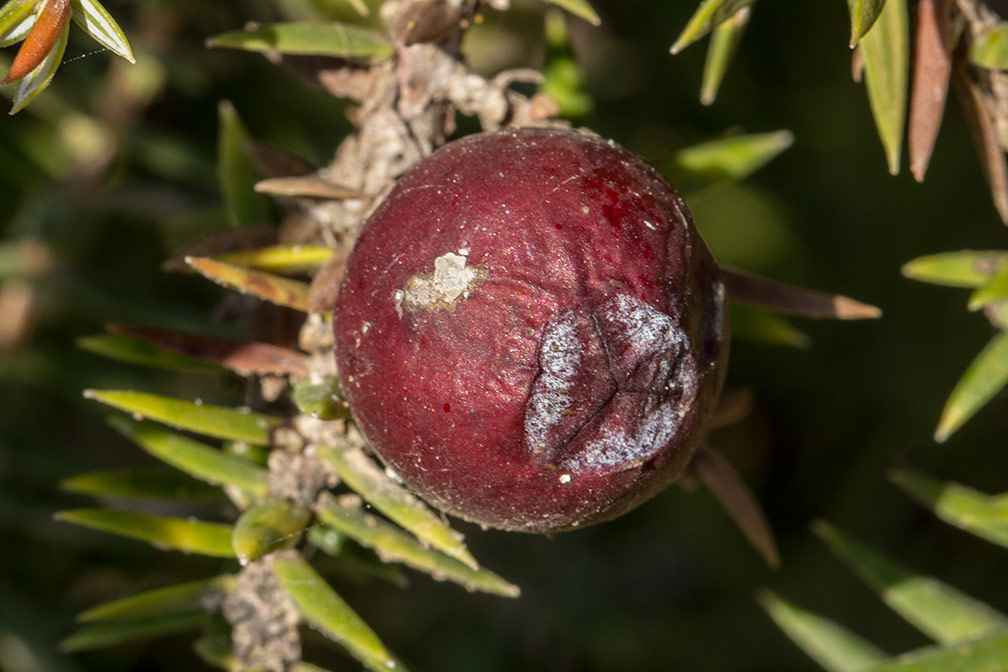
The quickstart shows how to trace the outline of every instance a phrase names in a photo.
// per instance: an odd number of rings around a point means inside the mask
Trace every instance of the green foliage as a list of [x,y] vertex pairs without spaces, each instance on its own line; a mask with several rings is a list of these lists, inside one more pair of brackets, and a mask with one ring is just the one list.
[[246,30],[227,32],[208,39],[207,46],[240,49],[250,51],[273,51],[285,54],[327,56],[367,60],[381,60],[389,58],[393,53],[392,45],[382,31],[350,24],[334,23],[301,22],[266,25]]
[[[870,105],[885,153],[890,173],[894,175],[899,172],[903,132],[906,115],[909,63],[909,46],[908,13],[906,0],[888,0],[877,19],[861,40],[859,46]],[[860,3],[865,4],[883,4],[879,3]]]
[[[896,563],[830,524],[819,522],[813,527],[816,533],[891,609],[937,644],[891,658],[873,645],[827,618],[795,606],[772,594],[766,594],[760,599],[767,612],[787,635],[825,669],[831,672],[875,672],[899,670],[909,672],[953,672],[1004,669],[1008,662],[1008,616],[936,578],[919,574]],[[988,498],[953,483],[948,483],[910,472],[895,472],[893,479],[945,520],[983,518]]]

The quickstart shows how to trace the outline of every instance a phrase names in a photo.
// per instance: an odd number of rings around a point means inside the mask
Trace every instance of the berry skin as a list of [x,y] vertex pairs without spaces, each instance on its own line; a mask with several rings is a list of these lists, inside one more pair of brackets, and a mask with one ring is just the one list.
[[724,288],[716,263],[695,228],[683,201],[663,177],[643,160],[611,142],[570,130],[525,128],[469,136],[442,147],[406,174],[365,224],[348,262],[335,311],[335,349],[342,387],[354,419],[379,456],[414,491],[442,511],[490,527],[531,532],[564,530],[616,517],[654,495],[681,474],[698,446],[703,421],[718,397],[728,354]]

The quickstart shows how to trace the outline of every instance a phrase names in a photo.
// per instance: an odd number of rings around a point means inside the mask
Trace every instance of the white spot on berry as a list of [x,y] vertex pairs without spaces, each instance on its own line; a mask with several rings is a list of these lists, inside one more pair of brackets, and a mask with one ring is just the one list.
[[540,372],[526,406],[524,425],[527,444],[534,453],[541,454],[550,449],[550,434],[553,428],[568,412],[572,403],[569,392],[578,374],[583,346],[577,336],[575,328],[576,314],[570,311],[547,324],[540,345]]
[[401,302],[407,309],[414,310],[424,309],[433,310],[453,308],[460,298],[467,298],[471,289],[486,273],[481,269],[466,265],[466,256],[448,252],[434,260],[434,273],[417,275],[408,280],[403,290],[397,290],[396,295],[402,294]]

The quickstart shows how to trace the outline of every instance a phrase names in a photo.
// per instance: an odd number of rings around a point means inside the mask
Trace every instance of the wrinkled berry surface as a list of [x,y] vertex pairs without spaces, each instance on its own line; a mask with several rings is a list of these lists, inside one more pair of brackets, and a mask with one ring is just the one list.
[[405,175],[365,225],[348,262],[335,312],[336,353],[342,387],[356,422],[381,458],[416,492],[442,511],[491,527],[536,532],[567,529],[613,517],[644,501],[678,476],[696,449],[702,422],[718,396],[727,354],[723,286],[715,263],[677,193],[651,165],[613,143],[568,130],[516,129],[470,136],[444,146]]

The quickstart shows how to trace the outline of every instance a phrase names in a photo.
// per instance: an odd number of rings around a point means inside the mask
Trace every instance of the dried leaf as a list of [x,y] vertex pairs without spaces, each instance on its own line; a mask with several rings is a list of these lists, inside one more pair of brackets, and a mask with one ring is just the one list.
[[1008,383],[1008,332],[999,332],[972,362],[954,388],[943,410],[935,435],[935,440],[940,443],[948,438]]
[[678,53],[687,46],[700,39],[743,8],[752,5],[756,0],[703,0],[699,7],[690,19],[682,32],[671,47],[670,51],[673,55]]
[[909,53],[908,14],[906,0],[887,0],[874,24],[859,42],[859,49],[864,65],[865,79],[870,105],[877,129],[884,148],[890,173],[896,175],[899,171],[902,137],[906,113]]
[[358,448],[350,446],[337,448],[321,445],[318,449],[318,457],[329,467],[352,489],[359,494],[372,506],[415,535],[422,541],[474,569],[478,569],[478,564],[465,547],[462,534],[454,530],[409,491],[393,482],[376,463]]
[[828,672],[860,672],[886,659],[887,655],[877,647],[833,621],[812,612],[802,609],[767,591],[760,594],[759,601],[780,628],[807,654]]
[[1003,70],[1008,69],[1008,22],[1001,22],[987,30],[971,43],[969,51],[969,58],[974,64],[984,68]]
[[777,569],[780,565],[780,556],[773,533],[762,508],[748,487],[731,464],[718,454],[708,450],[700,450],[694,456],[690,464],[691,471],[697,475],[711,491],[752,545],[770,567]]
[[217,485],[229,485],[246,491],[257,497],[265,497],[268,490],[268,472],[244,459],[221,451],[150,423],[138,421],[128,417],[116,416],[108,420],[114,428],[153,456],[198,479]]
[[267,273],[220,262],[210,258],[200,257],[186,257],[186,263],[206,277],[222,285],[276,304],[304,312],[309,312],[308,303],[308,284]]
[[847,320],[860,319],[874,319],[880,317],[882,313],[878,308],[843,296],[823,293],[786,284],[749,274],[722,267],[721,271],[728,296],[733,300],[775,312],[817,318],[830,318]]
[[275,227],[270,225],[226,229],[209,235],[198,240],[167,260],[162,265],[162,270],[170,272],[190,272],[191,270],[185,260],[189,257],[212,257],[227,253],[270,246],[277,243],[277,231]]
[[210,436],[268,446],[271,430],[283,422],[276,417],[146,393],[120,390],[86,390],[84,396],[112,406],[131,414],[151,419],[166,424]]
[[314,172],[315,167],[307,161],[284,149],[264,142],[252,140],[246,145],[246,150],[256,172],[269,178],[279,177],[302,176]]
[[943,521],[1001,546],[1008,547],[1008,494],[992,496],[954,482],[938,480],[921,473],[905,470],[897,470],[890,473],[890,480],[911,497],[929,509]]
[[405,668],[385,647],[377,636],[309,564],[296,552],[273,555],[271,566],[274,574],[297,605],[305,620],[325,635],[343,646],[367,667],[375,672],[387,672],[391,669],[405,672]]
[[234,582],[234,576],[224,575],[211,579],[177,584],[145,591],[99,604],[79,614],[78,621],[87,622],[143,618],[195,610],[202,607],[206,598],[211,595],[225,592]]
[[242,565],[276,551],[294,546],[299,542],[311,519],[312,513],[309,509],[286,500],[269,499],[251,507],[240,516],[234,528],[232,539],[233,550]]
[[587,0],[544,0],[547,2],[563,9],[583,19],[596,26],[601,25],[601,20],[597,13]]
[[254,188],[256,180],[248,150],[250,136],[232,104],[227,101],[221,101],[218,107],[219,121],[218,150],[218,177],[229,222],[234,227],[259,224],[272,220],[271,206],[268,200],[256,192]]
[[349,245],[334,250],[332,259],[323,266],[313,278],[309,288],[308,303],[309,313],[328,313],[334,308],[350,251]]
[[988,112],[984,103],[984,94],[969,70],[966,62],[960,59],[953,68],[952,79],[962,109],[981,160],[981,165],[991,193],[994,205],[1003,223],[1008,224],[1008,162],[1001,147],[996,127]]
[[908,148],[911,172],[919,183],[923,181],[940,128],[948,91],[951,69],[951,56],[948,43],[948,23],[951,0],[921,0],[918,6],[914,35],[915,47],[913,66],[913,81],[909,112],[908,135]]
[[388,523],[355,507],[341,505],[325,492],[320,498],[317,513],[319,520],[363,545],[375,550],[381,558],[388,562],[400,562],[426,573],[438,580],[450,580],[472,591],[480,591],[507,597],[518,597],[520,589],[485,568],[475,570],[463,563],[420,543],[415,537]]
[[1000,251],[960,251],[930,255],[918,258],[906,263],[901,270],[904,276],[919,281],[956,287],[977,288],[987,283],[1000,269],[1008,268],[1008,252]]
[[293,22],[257,26],[251,29],[227,32],[208,39],[207,46],[240,49],[261,52],[271,51],[287,54],[329,56],[348,59],[385,60],[394,54],[394,48],[383,32],[371,28],[335,22],[324,23],[308,22]]
[[254,186],[255,191],[273,196],[313,198],[338,200],[345,199],[359,198],[365,195],[361,192],[330,183],[315,175],[305,176],[273,177],[258,181]]
[[713,31],[704,68],[700,96],[701,104],[708,105],[713,103],[730,62],[736,51],[749,20],[751,12],[749,7],[744,7],[728,19],[717,26]]
[[819,520],[814,526],[814,531],[831,549],[842,560],[892,609],[930,638],[941,644],[951,644],[979,638],[1008,629],[1008,618],[988,606],[932,577],[916,574],[887,559],[868,546],[826,523]]
[[397,42],[406,45],[428,42],[435,43],[449,36],[460,24],[462,18],[457,8],[439,0],[424,0],[411,3],[397,17],[391,29],[391,34]]
[[850,47],[854,48],[860,40],[875,24],[885,4],[885,0],[848,0],[851,23],[851,30]]
[[182,355],[188,360],[211,364],[213,369],[224,368],[243,374],[249,373],[303,376],[307,374],[309,358],[304,353],[266,343],[245,342],[148,327],[109,325],[108,331],[150,344],[158,348]]
[[227,525],[177,518],[171,518],[131,512],[102,509],[79,509],[55,514],[55,520],[76,524],[93,529],[147,542],[158,547],[217,557],[235,557],[231,548],[231,527]]

